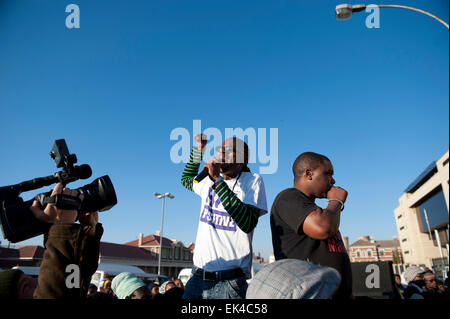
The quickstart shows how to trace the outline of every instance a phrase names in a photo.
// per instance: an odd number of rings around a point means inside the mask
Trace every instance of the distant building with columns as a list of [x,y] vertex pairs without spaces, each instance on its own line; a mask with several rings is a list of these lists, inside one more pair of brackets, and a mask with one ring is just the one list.
[[399,241],[395,236],[392,240],[374,240],[374,238],[370,236],[360,236],[356,242],[350,245],[349,256],[351,262],[366,262],[387,261],[391,261],[395,264],[400,264],[403,262],[401,249]]

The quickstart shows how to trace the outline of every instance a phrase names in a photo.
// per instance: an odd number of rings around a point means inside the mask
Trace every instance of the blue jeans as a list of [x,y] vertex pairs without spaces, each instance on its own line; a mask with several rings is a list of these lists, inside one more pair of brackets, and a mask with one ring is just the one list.
[[[235,279],[223,281],[211,281],[205,280],[200,276],[194,274],[186,284],[183,299],[245,299],[245,297],[248,285],[246,280],[244,276]],[[194,273],[194,267],[192,272]]]

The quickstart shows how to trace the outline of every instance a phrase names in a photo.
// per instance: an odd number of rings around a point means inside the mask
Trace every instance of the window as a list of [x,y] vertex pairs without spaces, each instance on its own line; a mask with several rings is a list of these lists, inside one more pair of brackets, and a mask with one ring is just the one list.
[[443,224],[448,223],[449,218],[447,206],[442,188],[440,186],[427,195],[425,201],[418,205],[418,208],[421,231],[427,234],[428,230],[428,224],[431,231],[439,227]]
[[400,227],[400,230],[404,230],[405,228],[405,226]]
[[409,254],[409,251],[405,251],[404,254]]
[[402,242],[406,242],[407,240],[407,238],[402,239]]
[[397,217],[397,219],[400,219],[402,216],[402,214],[399,214]]
[[358,258],[362,256],[361,255],[359,251],[357,251],[356,254]]
[[382,258],[384,255],[384,251],[382,250],[381,249],[379,253]]
[[184,249],[184,259],[185,261],[189,261],[190,251],[188,249]]
[[372,252],[370,251],[367,252],[368,257],[372,257]]
[[181,247],[176,247],[175,250],[175,257],[174,255],[175,260],[179,260],[180,258],[180,253],[181,255],[180,248]]
[[161,257],[164,259],[168,259],[171,260],[172,258],[172,250],[169,248],[164,248],[162,249],[162,253]]

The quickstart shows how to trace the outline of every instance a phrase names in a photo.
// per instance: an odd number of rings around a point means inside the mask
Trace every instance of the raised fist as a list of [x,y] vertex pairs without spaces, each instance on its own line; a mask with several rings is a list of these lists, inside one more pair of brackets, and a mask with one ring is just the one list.
[[194,136],[194,140],[196,141],[198,150],[204,150],[205,146],[206,148],[207,140],[207,136],[204,134],[198,134]]
[[345,202],[348,194],[348,192],[342,188],[334,186],[328,191],[327,196],[327,198],[330,199],[332,198],[342,200],[340,201]]

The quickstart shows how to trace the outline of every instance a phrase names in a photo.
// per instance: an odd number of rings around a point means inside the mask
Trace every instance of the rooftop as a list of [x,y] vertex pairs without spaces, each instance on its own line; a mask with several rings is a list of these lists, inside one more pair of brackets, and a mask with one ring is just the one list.
[[100,242],[100,257],[126,258],[129,259],[138,259],[157,260],[157,257],[150,252],[144,249],[138,247],[127,245],[118,244],[106,242]]
[[400,247],[400,244],[399,240],[395,239],[391,240],[381,240],[370,242],[372,241],[363,240],[361,239],[357,241],[350,245],[350,247],[363,246],[372,246],[384,248],[395,248]]
[[[155,235],[148,235],[150,236],[143,237],[141,246],[139,246],[139,239],[129,242],[125,243],[124,245],[139,247],[146,246],[154,246],[159,247],[160,245],[161,236]],[[162,237],[162,246],[165,247],[172,247],[172,246],[175,242],[165,237]],[[176,243],[180,243],[182,242],[178,242]]]
[[20,258],[43,259],[44,251],[45,251],[43,247],[42,246],[38,246],[32,245],[34,246],[25,246],[18,249]]
[[428,165],[426,169],[405,189],[405,193],[412,193],[414,192],[427,181],[430,177],[434,175],[437,171],[436,163],[432,161],[432,163]]

